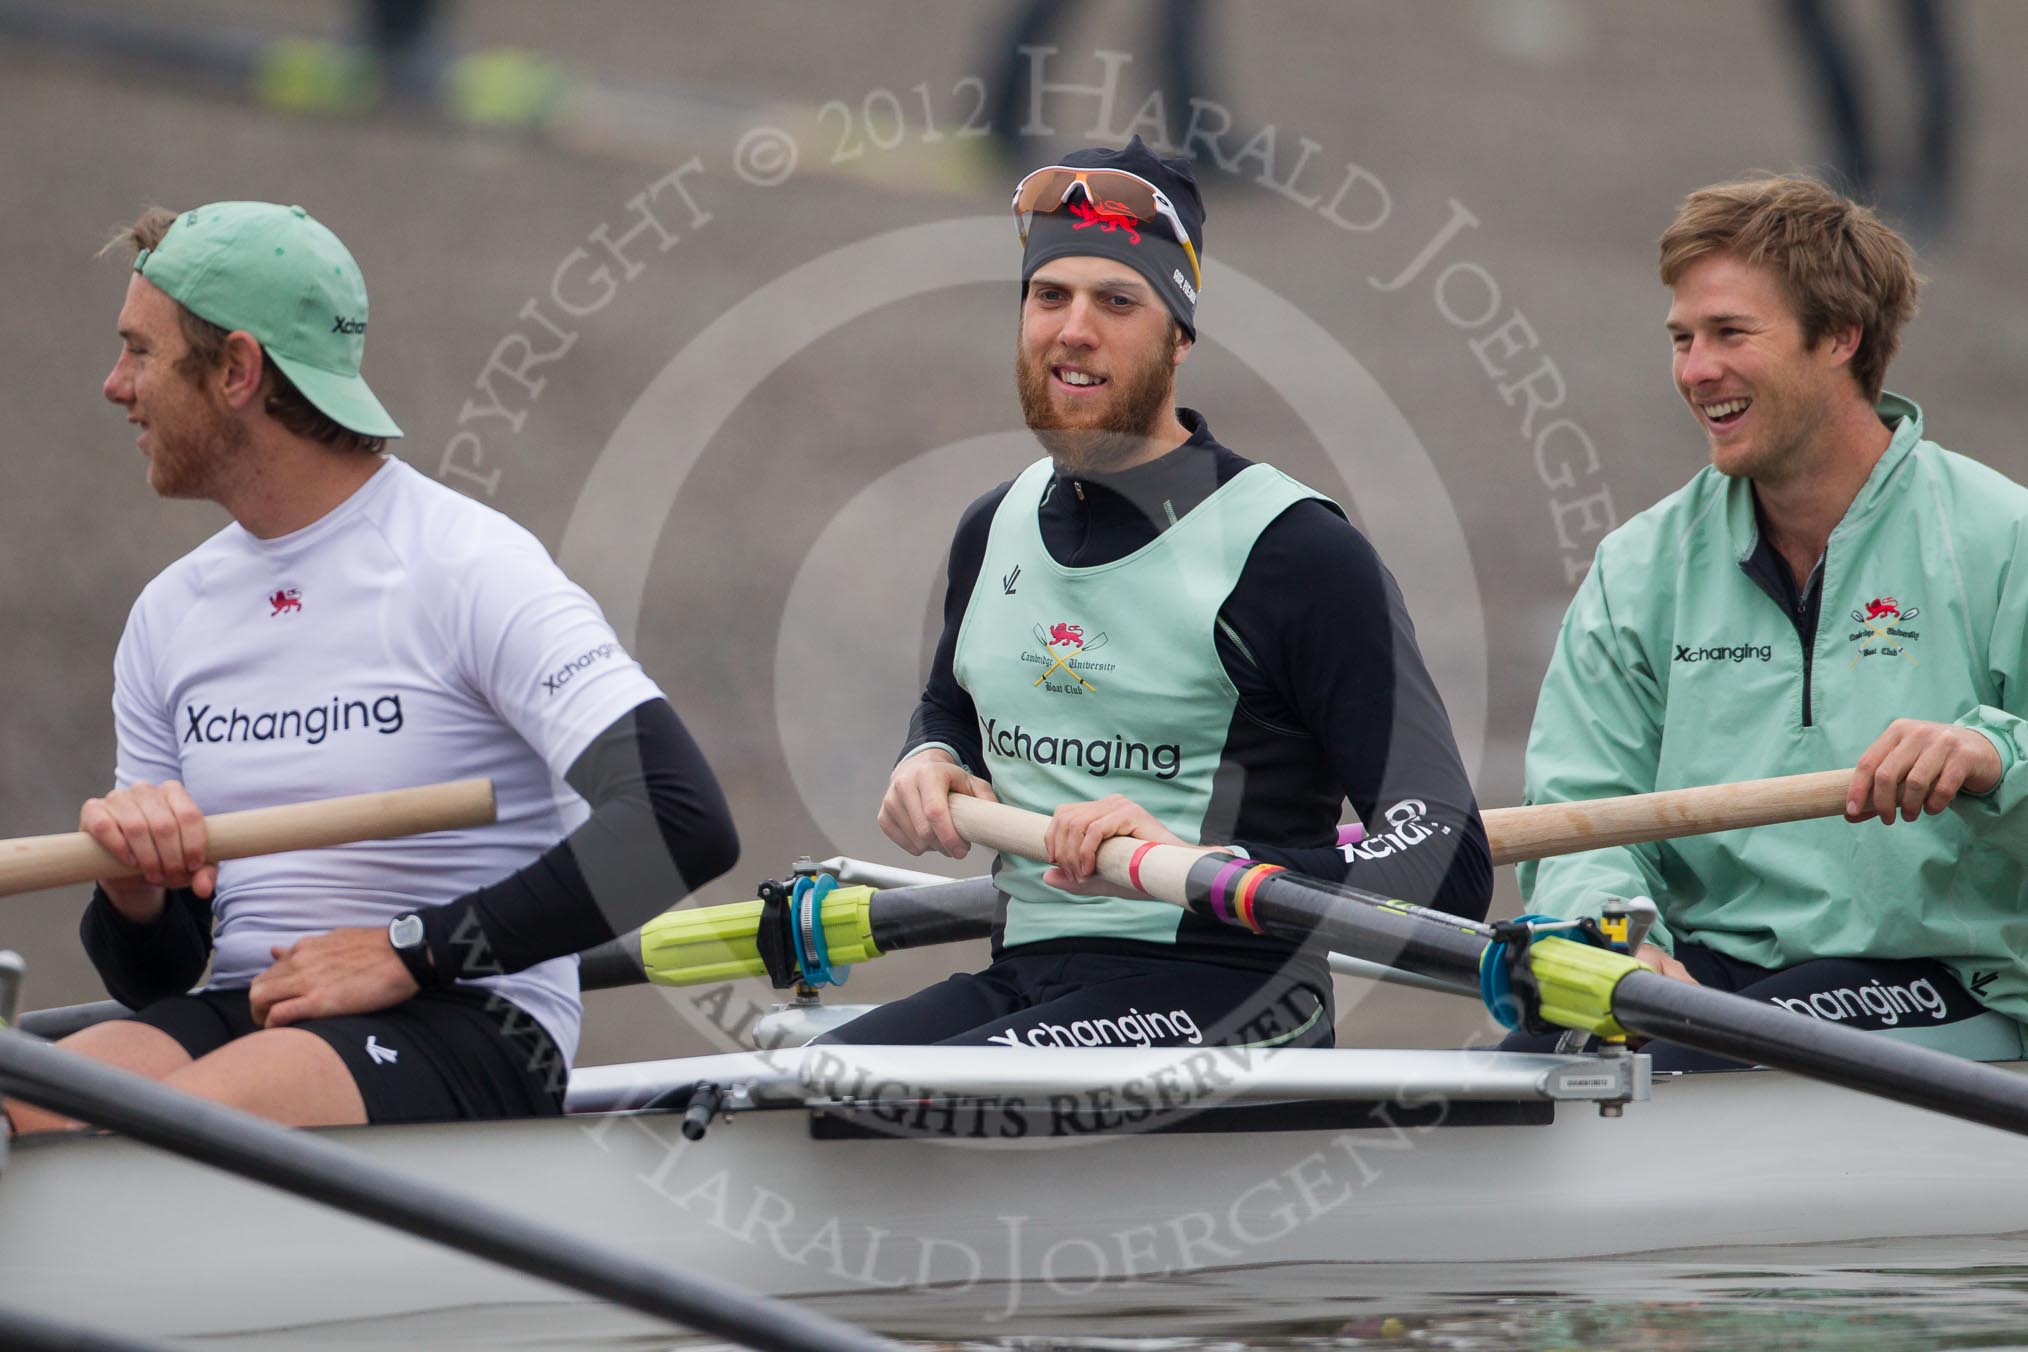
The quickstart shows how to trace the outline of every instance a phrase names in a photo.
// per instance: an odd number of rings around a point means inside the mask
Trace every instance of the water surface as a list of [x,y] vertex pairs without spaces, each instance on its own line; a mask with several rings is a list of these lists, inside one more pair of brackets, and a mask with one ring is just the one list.
[[[1582,1262],[1469,1265],[1281,1265],[1108,1286],[1074,1295],[982,1285],[962,1291],[857,1294],[812,1301],[811,1306],[923,1348],[962,1352],[1200,1352],[1448,1349],[1460,1352],[1722,1352],[1761,1348],[1793,1352],[1930,1352],[1934,1349],[2028,1349],[2028,1234],[1992,1238],[1895,1240],[1800,1247],[1684,1252]],[[452,1349],[662,1349],[715,1352],[724,1342],[670,1333],[641,1318],[595,1305],[542,1304],[270,1331],[202,1346],[337,1349],[413,1346]]]

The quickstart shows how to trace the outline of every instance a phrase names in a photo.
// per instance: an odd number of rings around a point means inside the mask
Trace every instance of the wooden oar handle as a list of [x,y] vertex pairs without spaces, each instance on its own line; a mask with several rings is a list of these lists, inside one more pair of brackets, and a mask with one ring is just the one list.
[[[955,793],[948,799],[954,827],[968,841],[1000,852],[1046,862],[1045,833],[1050,817],[1008,805]],[[1184,886],[1191,865],[1204,851],[1198,848],[1156,845],[1143,856],[1137,872],[1139,889],[1147,895],[1179,905],[1186,905]],[[1097,852],[1098,874],[1121,887],[1135,887],[1136,874],[1129,874],[1130,863],[1144,842],[1125,836],[1105,840]]]
[[1672,790],[1585,802],[1556,803],[1486,810],[1483,814],[1496,865],[1607,847],[1843,814],[1853,770],[1843,769],[1752,781]]
[[[1584,802],[1557,803],[1486,810],[1483,814],[1495,865],[1622,845],[1843,814],[1853,770],[1842,769],[1735,783],[1687,788]],[[966,839],[998,851],[1043,860],[1046,816],[960,794],[950,799],[954,825]],[[1139,873],[1142,891],[1181,903],[1181,882],[1198,850],[1162,846],[1144,855]],[[1098,854],[1099,873],[1119,885],[1132,886],[1126,867],[1141,842],[1121,836],[1103,843]]]
[[[496,804],[491,780],[472,779],[207,816],[207,861],[216,861],[484,825],[496,820]],[[0,896],[135,874],[83,832],[0,841]]]

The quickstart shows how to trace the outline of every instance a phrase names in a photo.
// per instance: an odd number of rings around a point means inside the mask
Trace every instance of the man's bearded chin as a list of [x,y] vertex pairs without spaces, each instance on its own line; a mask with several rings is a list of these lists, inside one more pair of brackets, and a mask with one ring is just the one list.
[[151,465],[151,485],[160,496],[171,499],[218,500],[227,489],[234,475],[244,470],[246,448],[251,439],[245,426],[220,406],[212,403],[188,423],[157,428],[160,442]]
[[1148,439],[1172,405],[1174,387],[1173,338],[1156,360],[1130,371],[1115,370],[1112,376],[1112,396],[1095,422],[1068,422],[1051,401],[1051,362],[1034,359],[1024,350],[1017,354],[1017,385],[1026,423],[1040,445],[1061,469],[1071,472],[1104,472],[1130,462],[1144,452]]

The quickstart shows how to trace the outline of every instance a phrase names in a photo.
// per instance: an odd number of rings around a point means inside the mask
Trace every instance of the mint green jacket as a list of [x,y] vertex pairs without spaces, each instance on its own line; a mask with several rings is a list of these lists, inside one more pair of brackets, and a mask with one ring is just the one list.
[[1704,468],[1688,485],[1606,536],[1565,618],[1542,689],[1527,751],[1527,802],[1578,800],[1851,766],[1895,717],[1962,723],[1989,737],[2005,766],[1998,788],[1912,822],[1850,824],[1839,817],[1595,851],[1520,866],[1520,884],[1532,910],[1565,917],[1596,912],[1599,893],[1653,896],[1664,919],[1650,940],[1669,949],[1678,937],[1770,969],[1825,955],[1940,958],[1986,1006],[2028,1020],[2028,614],[2028,488],[1924,439],[1921,410],[1891,393],[1878,406],[1893,440],[1827,543],[1818,631],[1810,654],[1783,608],[1741,568],[1758,543],[1751,484]]

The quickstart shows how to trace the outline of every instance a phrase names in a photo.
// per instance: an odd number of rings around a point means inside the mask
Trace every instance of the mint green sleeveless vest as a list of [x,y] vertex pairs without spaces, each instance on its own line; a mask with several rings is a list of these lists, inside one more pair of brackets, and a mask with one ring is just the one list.
[[[1199,841],[1238,696],[1217,654],[1213,635],[1219,616],[1261,531],[1293,504],[1319,495],[1268,465],[1251,464],[1145,547],[1115,562],[1088,568],[1067,568],[1052,560],[1041,537],[1036,510],[1052,481],[1052,462],[1045,457],[1019,475],[995,512],[979,574],[954,646],[954,674],[976,704],[987,769],[1000,799],[1037,812],[1118,792],[1138,802],[1184,840]],[[1163,902],[1077,896],[1042,884],[1043,863],[1003,857],[994,877],[1009,899],[1002,940],[1008,946],[1071,937],[1097,937],[1172,944],[1183,912]],[[1019,565],[1012,592],[1003,580]]]

